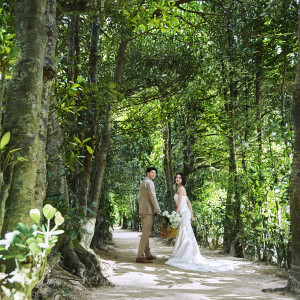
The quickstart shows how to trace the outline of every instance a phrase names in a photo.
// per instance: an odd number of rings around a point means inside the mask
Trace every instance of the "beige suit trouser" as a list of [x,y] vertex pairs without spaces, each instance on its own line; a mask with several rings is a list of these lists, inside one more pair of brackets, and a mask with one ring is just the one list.
[[154,220],[154,215],[152,214],[141,214],[142,232],[138,250],[137,258],[140,258],[149,257],[151,254],[149,246],[149,238],[151,234],[153,222]]

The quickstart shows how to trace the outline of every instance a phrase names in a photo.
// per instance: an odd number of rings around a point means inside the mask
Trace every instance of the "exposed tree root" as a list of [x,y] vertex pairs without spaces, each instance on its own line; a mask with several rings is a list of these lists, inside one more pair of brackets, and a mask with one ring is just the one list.
[[72,296],[68,296],[69,293],[76,290],[80,291],[87,287],[107,286],[111,284],[103,274],[102,271],[101,261],[97,255],[91,250],[86,249],[80,245],[74,248],[69,245],[61,250],[62,255],[62,259],[59,263],[55,262],[51,265],[50,263],[49,269],[42,283],[39,284],[35,289],[32,297],[36,300],[49,300],[72,299]]
[[79,277],[83,281],[84,285],[89,286],[94,286],[109,285],[110,283],[103,274],[101,270],[101,261],[92,250],[86,250],[83,246],[79,245],[72,249],[71,247],[67,247],[64,252],[62,261],[63,265],[62,267],[71,273]]
[[109,229],[107,233],[104,236],[99,225],[99,222],[98,219],[96,223],[94,235],[91,244],[91,248],[95,248],[100,250],[108,244],[112,243],[112,231]]
[[77,276],[71,274],[67,271],[62,268],[57,264],[47,273],[47,275],[44,279],[44,281],[38,284],[33,291],[32,298],[35,300],[48,300],[73,299],[68,297],[69,291],[76,289],[81,290],[83,289],[82,282]]
[[89,286],[109,285],[110,284],[106,277],[103,274],[101,268],[101,261],[92,250],[89,251],[80,245],[74,249],[80,262],[84,264],[85,268],[85,272],[84,283]]

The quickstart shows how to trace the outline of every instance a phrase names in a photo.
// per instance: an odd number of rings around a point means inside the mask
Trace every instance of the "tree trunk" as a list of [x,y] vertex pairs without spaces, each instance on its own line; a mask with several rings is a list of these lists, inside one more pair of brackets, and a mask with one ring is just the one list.
[[171,133],[171,126],[170,122],[168,122],[165,128],[163,133],[164,141],[164,161],[163,161],[165,176],[167,192],[167,209],[171,210],[171,211],[175,209],[174,193],[174,189],[173,188],[174,182],[172,166],[172,154]]
[[[234,66],[233,49],[234,39],[231,27],[231,15],[228,16],[227,32],[227,36],[229,55],[229,61],[232,65],[229,74],[229,98],[226,103],[225,108],[229,118],[229,134],[228,138],[229,152],[229,171],[226,206],[226,217],[224,229],[224,248],[225,252],[237,256],[242,256],[243,251],[240,240],[238,236],[242,227],[241,220],[241,209],[240,196],[238,184],[239,180],[238,173],[238,168],[236,152],[235,112],[236,108],[235,106],[237,95],[237,83],[234,79],[234,72],[233,70]],[[225,90],[224,94],[225,100],[227,97],[227,93]]]
[[79,45],[79,17],[81,17],[77,14],[72,14],[70,18],[68,32],[69,36],[68,51],[68,65],[67,78],[68,82],[73,81],[71,82],[76,82],[79,74],[79,66],[78,68],[79,60],[79,54],[80,50]]
[[39,133],[39,153],[40,167],[37,173],[37,177],[35,191],[35,202],[43,201],[46,197],[47,184],[46,155],[45,155],[47,140],[47,133],[49,110],[50,101],[52,90],[52,86],[54,81],[55,75],[55,52],[57,39],[56,14],[56,0],[48,0],[47,5],[46,22],[47,43],[45,57],[44,61],[43,80],[43,90],[41,107]]
[[9,195],[9,190],[11,186],[13,174],[13,168],[14,170],[15,161],[8,166],[6,170],[1,170],[0,175],[0,223],[0,232],[2,231],[2,227],[4,222],[5,214],[5,208],[7,199]]
[[78,16],[74,14],[70,17],[68,25],[68,36],[69,34],[68,41],[68,52],[67,67],[68,65],[67,74],[67,82],[74,81],[74,76],[75,70],[74,72],[75,64],[75,25],[79,23],[76,21],[78,17]]
[[230,85],[230,98],[229,102],[226,106],[226,110],[229,116],[230,122],[230,128],[228,140],[229,150],[229,172],[227,193],[226,208],[226,219],[224,229],[224,249],[226,253],[230,253],[237,256],[242,256],[242,250],[240,240],[237,236],[239,233],[242,226],[240,217],[241,213],[240,202],[240,196],[238,184],[239,180],[238,173],[237,156],[236,158],[235,127],[234,121],[235,113],[235,109],[234,100],[236,96],[236,84],[232,82]]
[[[300,60],[299,55],[298,59],[296,75],[294,88],[293,107],[294,126],[295,138],[294,156],[293,160],[291,177],[290,182],[290,201],[291,223],[292,242],[291,243],[291,268],[289,273],[288,286],[289,290],[295,293],[300,294],[300,225],[299,227],[300,219]],[[300,50],[300,11],[299,11],[298,34],[298,44]]]
[[[90,187],[90,183],[92,167],[92,162],[93,154],[89,152],[85,147],[82,154],[85,156],[84,163],[84,170],[78,175],[80,184],[79,195],[78,194],[80,206],[88,207],[88,198]],[[85,133],[88,135],[83,138],[91,138],[87,144],[94,152],[97,136],[97,128],[99,111],[97,107],[97,95],[92,91],[90,95],[91,99],[91,110],[86,113],[89,115],[83,114],[86,119],[82,121],[89,130]],[[96,20],[92,25],[92,32],[90,52],[89,59],[89,83],[96,86],[97,85],[98,69],[99,30]]]
[[[21,50],[21,57],[18,61],[8,94],[8,101],[6,113],[5,126],[12,134],[12,141],[16,147],[20,147],[24,156],[29,160],[25,163],[22,162],[16,165],[9,194],[8,203],[4,226],[2,233],[15,229],[17,223],[21,221],[30,226],[32,222],[28,216],[31,208],[41,208],[46,194],[46,164],[45,153],[50,95],[55,72],[54,71],[55,48],[57,39],[56,26],[56,0],[34,1],[16,1],[16,24],[17,42]],[[1,299],[18,299],[22,300],[31,299],[32,290],[39,281],[43,278],[47,263],[47,258],[43,257],[40,262],[26,263],[21,263],[17,269],[9,274],[7,278],[1,282],[2,288],[0,294]],[[4,290],[6,286],[5,297],[3,294]],[[10,264],[9,259],[5,264]],[[45,37],[47,32],[47,41]]]
[[52,110],[49,115],[46,152],[48,156],[47,165],[48,178],[47,195],[49,197],[53,197],[62,199],[63,203],[67,206],[69,205],[69,195],[66,176],[65,163],[65,152],[63,147],[64,137],[63,133],[60,127],[58,117],[56,111]]
[[[111,103],[107,105],[105,116],[103,123],[103,127],[101,135],[101,140],[98,152],[95,159],[95,178],[92,184],[91,201],[90,206],[97,212],[99,208],[100,200],[101,187],[102,185],[108,151],[111,133],[112,127],[112,119],[113,107]],[[125,62],[125,53],[128,41],[122,41],[119,47],[117,61],[114,78],[114,83],[120,84],[120,81]]]
[[7,70],[7,66],[3,65],[5,66],[2,66],[1,73],[0,90],[0,133],[2,133],[2,115],[3,99],[5,87],[5,78]]
[[[69,83],[76,83],[79,73],[79,69],[78,65],[80,62],[80,39],[79,32],[80,14],[72,14],[70,18],[69,27],[68,29],[69,37],[68,66],[68,70],[67,77]],[[72,178],[71,189],[74,195],[76,195],[76,202],[78,197],[80,203],[80,172],[81,166],[77,163],[75,166],[76,171],[72,173]],[[70,124],[72,124],[69,128],[69,136],[74,136],[78,137],[83,128],[78,125],[81,122],[83,122],[81,114],[78,116],[77,114],[73,114],[70,118]],[[76,104],[79,109],[82,102],[82,94],[77,92]]]
[[[188,114],[186,118],[185,127],[184,142],[184,146],[183,157],[184,155],[183,164],[183,172],[187,179],[188,178],[190,173],[191,175],[195,170],[195,162],[196,158],[195,157],[194,152],[192,149],[196,142],[195,138],[194,133],[188,133],[189,129],[193,126],[192,123],[192,117],[194,117],[195,109],[193,106],[188,105]],[[188,184],[186,187],[187,195],[191,198],[194,192],[194,184],[192,180],[188,180]]]
[[21,48],[21,55],[15,67],[12,79],[7,91],[7,102],[4,126],[6,131],[11,131],[11,145],[15,148],[21,148],[22,154],[28,161],[20,163],[15,166],[12,184],[9,193],[6,210],[5,221],[3,225],[2,234],[15,229],[17,223],[21,221],[29,226],[33,223],[28,214],[31,208],[42,208],[43,199],[35,199],[35,191],[37,179],[37,172],[41,170],[40,144],[45,142],[40,140],[40,133],[42,96],[43,92],[43,68],[44,64],[46,40],[45,27],[45,20],[46,0],[24,0],[22,1],[16,1],[15,11],[16,25],[16,44]]
[[[108,152],[110,139],[112,128],[112,122],[113,106],[110,102],[107,106],[105,115],[103,123],[103,127],[101,135],[101,140],[98,152],[95,158],[95,177],[92,183],[90,202],[88,206],[99,214],[100,199],[101,193],[101,187],[103,182],[104,174]],[[119,46],[115,71],[114,76],[114,82],[118,85],[117,90],[119,86],[122,75],[123,70],[125,63],[125,56],[126,48],[128,44],[129,40],[122,40]],[[93,246],[97,246],[98,242],[97,240],[99,235],[99,223],[97,223],[95,229],[93,240]]]

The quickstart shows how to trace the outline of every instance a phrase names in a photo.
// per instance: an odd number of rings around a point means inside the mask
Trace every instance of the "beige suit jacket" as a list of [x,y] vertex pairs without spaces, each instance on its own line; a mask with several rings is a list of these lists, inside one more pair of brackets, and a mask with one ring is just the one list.
[[160,209],[156,196],[154,184],[152,180],[148,176],[141,182],[139,190],[139,202],[138,200],[139,206],[139,213],[142,214],[154,214],[159,211],[160,211]]

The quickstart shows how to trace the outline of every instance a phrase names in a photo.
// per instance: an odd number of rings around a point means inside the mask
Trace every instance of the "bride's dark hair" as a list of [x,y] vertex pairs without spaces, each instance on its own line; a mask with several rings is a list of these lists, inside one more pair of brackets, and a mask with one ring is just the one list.
[[181,183],[184,187],[186,183],[186,178],[184,174],[182,173],[177,173],[174,178],[174,183],[176,183],[176,176],[179,175],[181,176],[182,182],[183,183]]

